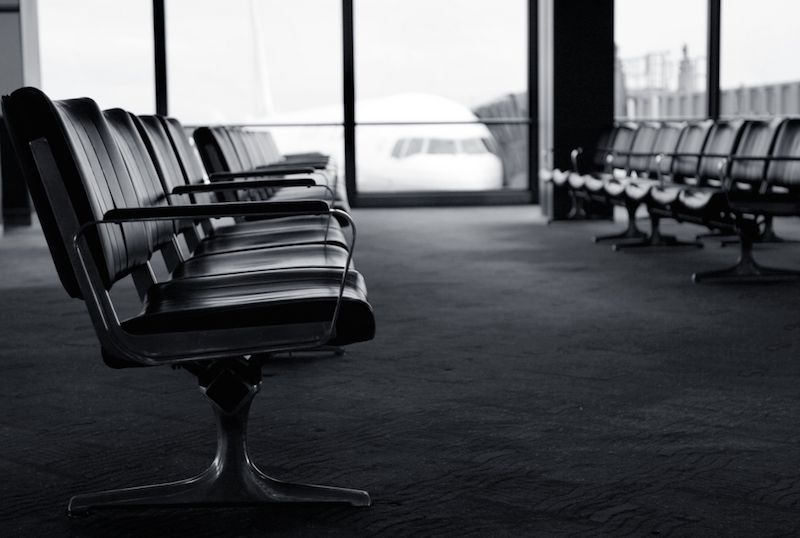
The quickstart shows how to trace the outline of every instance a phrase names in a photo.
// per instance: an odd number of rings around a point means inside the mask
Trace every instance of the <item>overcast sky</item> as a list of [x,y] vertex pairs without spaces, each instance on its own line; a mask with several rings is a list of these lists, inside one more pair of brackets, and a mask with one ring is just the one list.
[[[341,20],[339,0],[167,0],[170,106],[173,113],[190,121],[239,121],[272,112],[277,114],[341,103]],[[526,0],[355,0],[357,97],[363,99],[404,92],[432,92],[472,107],[508,93],[524,91],[526,82]],[[142,113],[154,109],[151,13],[151,0],[39,0],[43,87],[56,98],[91,94],[104,106],[122,106]],[[796,30],[800,7],[796,0],[723,0],[722,86],[800,80],[800,62],[794,60],[800,47],[800,33]],[[706,56],[706,2],[699,0],[617,0],[616,39],[622,58],[642,56],[651,51],[669,51],[676,59],[685,43],[691,56]]]

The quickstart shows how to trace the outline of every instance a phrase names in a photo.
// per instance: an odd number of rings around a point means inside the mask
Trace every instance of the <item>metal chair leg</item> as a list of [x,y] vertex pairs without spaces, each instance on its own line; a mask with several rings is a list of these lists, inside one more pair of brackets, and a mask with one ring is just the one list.
[[585,210],[584,205],[583,199],[577,197],[571,189],[569,189],[569,194],[572,204],[570,211],[566,216],[566,220],[586,220],[588,216]]
[[651,232],[644,240],[633,242],[616,243],[611,247],[615,251],[626,249],[648,247],[676,247],[683,246],[688,247],[703,248],[704,245],[699,241],[684,241],[678,240],[676,236],[662,234],[660,230],[660,218],[651,215]]
[[257,505],[267,503],[340,503],[363,507],[371,504],[370,495],[364,491],[324,486],[288,483],[270,477],[257,468],[248,455],[246,440],[246,430],[251,403],[260,386],[260,381],[256,384],[245,381],[226,370],[212,382],[217,386],[208,385],[203,392],[211,399],[217,423],[217,453],[209,468],[195,477],[180,481],[73,496],[67,510],[69,515],[82,515],[96,509],[183,508]]
[[755,237],[758,237],[758,228],[755,222],[742,220],[740,227],[740,242],[741,248],[738,262],[733,266],[725,269],[696,273],[691,276],[694,283],[707,282],[773,282],[800,279],[800,271],[766,267],[757,263],[753,256],[752,249]]
[[647,234],[638,228],[635,215],[638,205],[626,204],[626,208],[628,215],[627,229],[619,233],[600,236],[595,236],[592,240],[596,243],[610,240],[625,239],[642,240],[646,238]]
[[[799,243],[797,240],[787,239],[778,236],[774,229],[773,218],[772,216],[766,216],[764,222],[764,228],[754,243],[763,244]],[[739,243],[740,239],[736,237],[737,238],[723,239],[721,243],[722,247]]]

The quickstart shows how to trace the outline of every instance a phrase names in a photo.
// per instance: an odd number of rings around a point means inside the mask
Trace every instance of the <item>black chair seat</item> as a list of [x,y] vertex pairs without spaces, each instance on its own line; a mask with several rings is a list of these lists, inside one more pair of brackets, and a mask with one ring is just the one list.
[[[238,328],[288,324],[323,323],[332,319],[341,281],[341,271],[307,270],[270,272],[174,280],[152,286],[145,297],[142,313],[122,323],[124,331],[138,335],[187,331],[221,331]],[[336,345],[368,340],[374,337],[375,325],[371,308],[366,299],[366,288],[362,276],[354,271],[349,271],[336,330]]]
[[601,174],[597,176],[589,175],[584,176],[584,188],[588,191],[595,193],[599,193],[603,192],[606,181],[614,177],[610,174]]
[[733,191],[729,193],[729,205],[732,210],[742,213],[752,213],[776,216],[797,216],[800,212],[800,198],[796,192],[773,192],[756,194],[745,191]]
[[172,274],[173,278],[195,277],[302,267],[334,268],[343,268],[347,261],[347,250],[335,245],[300,245],[270,248],[200,256],[196,256],[180,264]]
[[650,196],[652,201],[657,204],[665,206],[672,204],[677,201],[680,194],[684,187],[676,186],[653,186],[650,190]]
[[[269,199],[273,201],[293,201],[313,199],[330,199],[330,192],[324,189],[316,188],[291,188],[289,189],[281,189],[275,192]],[[334,188],[334,199],[332,204],[335,208],[350,212],[350,207],[346,199],[339,188]]]
[[659,184],[658,180],[646,178],[638,178],[634,179],[630,179],[625,186],[625,196],[634,201],[641,202],[647,198],[652,188],[658,186]]
[[604,191],[609,197],[620,198],[624,196],[625,189],[627,185],[633,178],[627,177],[623,178],[611,177],[604,181]]
[[[321,227],[324,228],[328,223],[329,216],[297,216],[295,217],[286,217],[270,219],[246,220],[236,221],[229,224],[225,224],[215,225],[213,236],[217,237],[244,234],[249,234],[266,232],[269,233],[281,228],[289,228],[296,229],[300,227],[312,229]],[[338,221],[335,219],[331,219],[330,226],[338,226]]]
[[682,206],[690,210],[697,211],[711,211],[714,207],[724,208],[727,203],[723,189],[708,187],[695,187],[693,188],[687,188],[681,191],[678,198]]
[[332,226],[326,233],[325,229],[316,227],[304,228],[282,228],[251,234],[238,234],[218,237],[214,236],[203,241],[194,252],[194,256],[270,247],[275,246],[298,245],[330,243],[345,247],[349,244],[342,231],[337,227]]

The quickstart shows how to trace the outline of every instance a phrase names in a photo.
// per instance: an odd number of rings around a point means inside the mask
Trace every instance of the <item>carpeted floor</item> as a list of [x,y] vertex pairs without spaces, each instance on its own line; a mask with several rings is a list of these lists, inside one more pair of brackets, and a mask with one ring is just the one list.
[[[103,512],[73,521],[63,514],[70,494],[188,477],[206,467],[215,447],[211,415],[188,374],[166,368],[116,371],[104,367],[82,303],[68,299],[58,285],[47,250],[35,231],[12,231],[0,240],[0,298],[3,308],[0,385],[0,536],[558,536],[562,535],[797,536],[800,530],[800,284],[745,286],[691,284],[690,273],[733,263],[737,251],[708,241],[706,249],[615,253],[588,238],[618,228],[612,222],[543,224],[531,207],[359,210],[357,265],[366,276],[379,327],[375,341],[351,347],[345,356],[272,361],[252,415],[250,445],[259,466],[281,478],[368,489],[375,503],[368,509],[275,506],[265,509],[123,512]],[[800,269],[800,245],[759,247],[757,254],[763,262]],[[781,221],[779,231],[800,239],[799,223]],[[700,229],[674,225],[666,227],[688,238]]]

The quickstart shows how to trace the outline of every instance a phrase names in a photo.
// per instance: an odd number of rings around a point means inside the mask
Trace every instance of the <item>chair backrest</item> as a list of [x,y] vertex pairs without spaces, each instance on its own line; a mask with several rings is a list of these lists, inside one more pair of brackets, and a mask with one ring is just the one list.
[[[83,269],[74,264],[67,249],[71,249],[70,238],[85,224],[102,218],[108,210],[119,207],[134,207],[140,204],[140,196],[134,188],[134,181],[103,114],[91,99],[77,99],[52,102],[40,89],[22,88],[3,98],[3,107],[10,134],[62,284],[71,297],[82,297],[76,274]],[[87,238],[91,255],[106,288],[149,260],[152,254],[150,229],[141,222],[100,226],[88,231]],[[53,158],[37,153],[43,141]],[[68,201],[59,195],[67,192]]]
[[[115,138],[130,176],[134,182],[134,190],[138,196],[138,203],[134,207],[141,207],[164,206],[169,205],[169,199],[166,193],[165,188],[142,138],[134,122],[138,120],[127,111],[117,108],[107,110],[103,113]],[[172,221],[150,221],[144,223],[149,233],[151,250],[158,250],[173,239],[175,227]]]
[[239,172],[246,169],[241,162],[230,140],[228,133],[217,127],[199,127],[193,132],[193,136],[197,150],[201,157],[203,165],[209,174],[223,172]]
[[268,159],[270,164],[281,160],[285,157],[281,152],[271,132],[267,131],[257,131],[256,133],[259,145],[267,154]]
[[746,121],[737,119],[735,120],[719,120],[715,122],[709,133],[698,168],[698,178],[703,181],[713,180],[718,181],[721,177],[721,167],[727,163],[727,158],[731,156],[734,152]]
[[593,170],[603,170],[607,165],[607,157],[611,150],[618,130],[618,126],[613,126],[612,128],[603,130],[598,138],[592,158],[592,166]]
[[[771,152],[782,120],[777,118],[772,120],[753,120],[745,122],[735,153],[736,156],[768,156]],[[764,179],[767,166],[766,160],[732,160],[729,169],[730,178],[738,183],[744,183],[753,186],[761,183]]]
[[200,156],[186,130],[182,124],[175,118],[157,116],[161,121],[168,135],[173,148],[181,166],[186,181],[190,184],[197,184],[205,182],[207,178],[207,174]]
[[679,180],[686,177],[696,177],[700,159],[697,155],[702,153],[710,130],[713,124],[712,120],[704,120],[689,123],[682,131],[676,150],[677,155],[673,158],[671,171],[674,178]]
[[[652,177],[658,176],[659,171],[671,171],[673,159],[672,155],[677,151],[679,141],[687,124],[676,122],[665,122],[660,125],[654,142],[652,156],[648,159],[647,170],[648,174]],[[662,156],[659,161],[658,155]]]
[[637,130],[637,125],[633,123],[623,123],[618,126],[612,145],[612,151],[610,162],[605,166],[615,169],[623,169],[627,168],[628,164],[629,155],[631,151]]
[[[155,164],[165,192],[171,193],[176,186],[184,185],[203,184],[202,173],[196,174],[194,181],[185,175],[184,169],[193,165],[184,166],[180,156],[166,129],[166,125],[162,118],[154,115],[147,115],[132,118]],[[198,203],[211,203],[215,200],[210,193],[199,193],[192,195],[192,199]],[[198,157],[190,151],[196,166],[202,167]]]
[[644,122],[637,128],[628,160],[627,166],[628,172],[646,173],[652,156],[653,149],[659,133],[659,125],[651,122]]
[[[779,127],[772,153],[772,156],[800,158],[800,118],[792,118],[784,121]],[[789,160],[785,161],[771,161],[767,167],[766,177],[770,184],[795,190],[800,188],[800,160]]]

